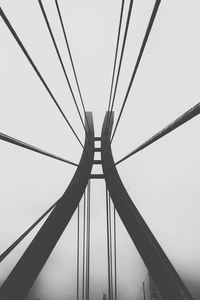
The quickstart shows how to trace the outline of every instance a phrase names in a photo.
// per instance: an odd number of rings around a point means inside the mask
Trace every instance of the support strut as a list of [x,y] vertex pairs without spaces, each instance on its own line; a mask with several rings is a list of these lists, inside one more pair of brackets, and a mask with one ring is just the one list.
[[94,157],[94,132],[92,116],[92,112],[87,112],[86,115],[87,120],[86,125],[86,129],[87,133],[85,139],[84,149],[82,155],[79,165],[68,187],[52,212],[29,246],[20,259],[3,284],[0,290],[0,300],[14,300],[18,299],[23,300],[26,296],[49,256],[54,248],[76,209],[81,199],[84,192],[90,176]]
[[[110,139],[113,122],[113,112],[107,112],[104,121],[101,138],[101,145],[102,165],[106,183],[108,189],[115,207],[130,236],[139,252],[145,264],[158,286],[165,300],[194,300],[162,249],[132,201],[127,192],[120,178],[114,163],[110,143]],[[107,126],[108,122],[110,119],[109,126]]]

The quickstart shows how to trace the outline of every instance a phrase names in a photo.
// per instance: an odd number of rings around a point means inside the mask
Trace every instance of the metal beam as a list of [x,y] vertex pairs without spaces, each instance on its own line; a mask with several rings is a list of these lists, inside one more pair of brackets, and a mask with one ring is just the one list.
[[[145,264],[158,286],[165,300],[191,300],[193,299],[189,292],[157,241],[129,196],[120,178],[114,163],[110,143],[110,139],[113,122],[113,111],[106,114],[103,125],[101,138],[102,158],[102,165],[106,183],[108,189],[115,207],[130,236],[139,252]],[[109,126],[106,126],[108,122],[110,119]]]
[[25,298],[31,287],[41,270],[56,244],[70,220],[78,205],[84,192],[90,176],[94,155],[94,130],[93,126],[92,113],[87,112],[86,115],[89,125],[86,124],[87,135],[86,135],[84,148],[80,162],[75,174],[66,190],[56,206],[25,252],[20,259],[3,284],[0,290],[0,299],[5,300],[14,300],[19,299],[21,300]]
[[98,165],[101,165],[102,163],[102,161],[100,160],[94,160],[93,162],[93,166],[94,164]]
[[102,174],[91,174],[90,177],[90,179],[104,179],[104,175]]
[[93,150],[96,152],[101,152],[101,148],[98,148],[98,147]]

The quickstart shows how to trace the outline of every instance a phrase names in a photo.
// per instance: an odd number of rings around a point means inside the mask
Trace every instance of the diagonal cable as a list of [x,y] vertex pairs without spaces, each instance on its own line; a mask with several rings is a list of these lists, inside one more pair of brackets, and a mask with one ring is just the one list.
[[185,123],[199,114],[200,114],[200,102],[179,117],[174,121],[169,124],[169,125],[165,127],[160,131],[147,140],[139,146],[134,150],[118,161],[118,162],[114,164],[117,165],[122,162],[124,161],[133,155],[142,150],[156,141],[164,136],[177,128]]
[[70,128],[73,133],[81,146],[83,147],[83,145],[75,131],[70,123],[66,117],[64,113],[58,103],[51,91],[41,74],[35,64],[27,51],[24,46],[14,29],[3,11],[1,7],[0,8],[0,14],[6,25],[12,34],[18,44],[26,57],[33,68],[43,84],[50,96],[60,112]]
[[110,110],[111,104],[112,92],[113,90],[114,78],[116,67],[117,57],[118,53],[119,43],[121,31],[122,20],[123,16],[124,6],[124,0],[122,0],[120,16],[118,31],[116,47],[115,54],[113,69],[112,76],[110,92],[108,108],[108,112]]
[[139,53],[133,73],[131,77],[129,85],[121,108],[120,113],[117,120],[113,133],[111,140],[111,143],[113,139],[117,128],[123,111],[131,88],[133,82],[139,65],[148,39],[150,33],[156,16],[161,0],[156,0],[152,13],[150,19],[141,47]]
[[[69,44],[67,37],[66,32],[63,21],[61,13],[58,2],[59,1],[55,0],[56,7],[62,29],[65,41],[67,48],[71,63],[75,79],[77,85],[78,91],[80,98],[82,106],[85,116],[86,116],[86,112],[84,103],[78,80],[78,79],[75,68],[71,52]],[[86,117],[86,123],[87,121],[88,123],[87,119]]]
[[55,207],[59,200],[57,200],[46,212],[33,223],[33,225],[32,225],[12,244],[1,254],[0,255],[0,261],[1,263],[4,259],[6,257],[10,254],[20,242],[35,228],[37,224],[39,224],[50,211]]
[[55,159],[72,165],[77,166],[79,166],[75,163],[70,161],[63,158],[50,153],[33,146],[27,143],[25,143],[19,140],[7,135],[0,132],[0,139],[5,141],[16,145],[20,147],[28,149],[34,152],[40,153],[41,154]]
[[40,8],[42,12],[44,18],[50,35],[55,49],[61,66],[66,80],[70,90],[73,100],[79,116],[82,124],[85,131],[86,132],[85,124],[84,124],[79,108],[73,92],[72,87],[71,85],[65,69],[64,64],[61,57],[59,50],[54,37],[50,24],[48,19],[43,5],[41,0],[38,0]]
[[119,64],[116,78],[115,86],[113,94],[112,104],[111,105],[111,110],[110,108],[111,112],[113,110],[115,98],[118,84],[120,72],[123,58],[124,51],[127,37],[129,25],[130,24],[131,12],[132,12],[133,0],[130,0],[130,2],[129,6],[127,19],[126,23],[124,36],[123,39],[122,49],[121,51]]

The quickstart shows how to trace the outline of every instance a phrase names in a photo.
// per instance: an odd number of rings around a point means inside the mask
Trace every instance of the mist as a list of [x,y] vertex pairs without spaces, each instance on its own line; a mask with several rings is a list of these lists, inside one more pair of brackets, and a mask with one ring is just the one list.
[[[199,211],[200,207],[199,170],[200,166],[199,115],[197,117],[144,150],[117,167],[122,180],[131,198],[168,257],[193,296],[195,300],[200,299],[200,241],[199,230],[200,224]],[[180,115],[199,102],[200,52],[199,30],[200,26],[200,4],[198,0],[189,1],[183,0],[162,1],[122,118],[112,146],[115,162],[120,159]],[[54,105],[2,20],[0,19],[1,46],[0,51],[0,74],[1,88],[0,131],[35,146],[78,163],[82,152],[81,148]],[[121,0],[105,1],[69,1],[59,0],[73,57],[87,111],[93,111],[95,135],[100,136],[102,124],[108,103]],[[0,141],[0,179],[1,185],[0,192],[1,206],[0,219],[1,253],[6,249],[49,207],[60,197],[66,189],[75,171],[73,167],[7,143]],[[1,5],[7,16],[54,93],[60,105],[82,141],[84,141],[84,131],[82,127],[60,67],[37,1],[14,0],[0,0]],[[26,300],[63,300],[76,298],[76,253],[77,211],[73,217],[36,280]],[[102,299],[103,293],[108,294],[105,198],[105,185],[103,181],[91,181],[91,250],[90,291],[91,299]],[[117,216],[117,274],[118,300],[140,300],[142,284],[147,274],[147,270],[120,219]],[[154,1],[141,0],[134,3],[114,110],[116,119],[119,113],[147,25]],[[56,12],[54,1],[43,0],[44,4],[75,94],[78,99],[78,94],[69,59]],[[42,223],[1,263],[0,282],[4,281],[42,225]],[[80,220],[82,225],[83,217],[83,201],[80,205]],[[82,268],[81,264],[80,269],[80,294]],[[81,226],[80,242],[82,246],[82,228]],[[125,7],[126,16],[128,8],[128,1]]]

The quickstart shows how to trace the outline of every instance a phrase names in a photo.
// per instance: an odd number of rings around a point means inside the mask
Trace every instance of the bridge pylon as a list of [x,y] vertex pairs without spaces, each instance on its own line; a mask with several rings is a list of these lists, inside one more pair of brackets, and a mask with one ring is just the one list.
[[[30,289],[45,263],[66,227],[79,204],[88,183],[89,179],[105,179],[106,185],[115,208],[151,275],[158,286],[161,293],[165,300],[193,300],[193,299],[186,287],[149,228],[134,204],[127,192],[121,180],[116,168],[112,154],[110,141],[113,123],[114,112],[107,112],[103,124],[101,137],[95,137],[91,111],[86,113],[87,122],[85,122],[86,130],[85,143],[81,159],[76,171],[68,187],[43,225],[16,265],[3,284],[0,290],[0,300],[9,300],[24,299],[28,293]],[[102,164],[103,174],[91,174],[93,164]],[[94,160],[94,152],[101,152],[101,160]],[[101,147],[94,147],[95,140],[101,141]]]

